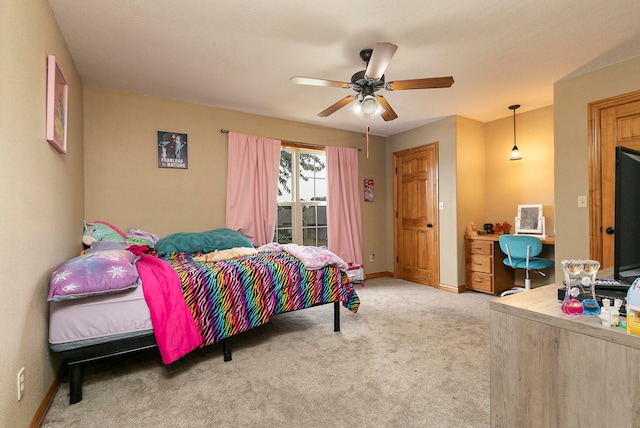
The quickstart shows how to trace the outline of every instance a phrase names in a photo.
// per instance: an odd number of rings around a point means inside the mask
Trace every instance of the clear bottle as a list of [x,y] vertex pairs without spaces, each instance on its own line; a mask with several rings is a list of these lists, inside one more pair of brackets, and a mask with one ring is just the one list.
[[576,315],[579,314],[589,314],[596,315],[600,313],[600,308],[595,298],[595,278],[600,266],[600,262],[593,260],[562,260],[563,271],[565,276],[565,294],[562,305],[562,311],[568,314]]
[[585,275],[581,279],[584,285],[585,294],[583,297],[582,304],[584,308],[584,314],[597,315],[601,312],[595,296],[595,279],[600,266],[600,262],[593,260],[585,260],[583,264],[583,271]]

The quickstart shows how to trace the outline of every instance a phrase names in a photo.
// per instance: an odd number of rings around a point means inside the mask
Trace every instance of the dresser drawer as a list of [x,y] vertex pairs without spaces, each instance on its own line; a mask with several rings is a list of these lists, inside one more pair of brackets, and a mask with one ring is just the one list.
[[483,292],[492,293],[493,291],[493,276],[489,274],[474,272],[469,272],[468,285],[472,289]]
[[493,268],[492,270],[493,262],[493,258],[487,255],[469,254],[468,253],[466,269],[471,271],[484,273],[489,274],[493,273]]
[[500,249],[499,245],[498,236],[479,236],[473,237],[465,236],[465,256],[466,260],[465,264],[466,270],[465,276],[467,289],[498,295],[503,291],[514,287],[514,269],[504,265],[502,262],[504,256]]
[[493,242],[473,241],[468,241],[469,245],[467,251],[473,254],[489,255],[493,255]]

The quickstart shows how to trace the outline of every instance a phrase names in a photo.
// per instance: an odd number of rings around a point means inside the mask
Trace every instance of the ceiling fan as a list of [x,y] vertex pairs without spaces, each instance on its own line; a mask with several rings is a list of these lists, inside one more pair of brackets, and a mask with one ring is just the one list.
[[377,42],[374,49],[363,49],[360,53],[360,57],[366,64],[366,70],[357,71],[351,78],[351,82],[345,82],[295,76],[290,79],[290,83],[317,86],[345,88],[353,89],[356,93],[343,98],[318,114],[321,117],[326,117],[354,101],[358,99],[363,113],[371,115],[380,112],[382,117],[386,121],[394,120],[398,117],[385,98],[374,93],[383,88],[390,91],[416,89],[443,88],[450,87],[454,82],[453,77],[449,76],[444,77],[426,78],[385,82],[384,73],[398,46],[388,42]]

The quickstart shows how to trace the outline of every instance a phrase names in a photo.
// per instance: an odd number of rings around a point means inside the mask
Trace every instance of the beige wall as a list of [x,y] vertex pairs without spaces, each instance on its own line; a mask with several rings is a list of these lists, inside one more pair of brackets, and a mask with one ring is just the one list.
[[[242,133],[313,144],[360,148],[359,167],[359,182],[363,184],[364,178],[374,178],[375,202],[362,202],[363,234],[363,247],[366,273],[386,272],[389,255],[383,231],[386,223],[387,192],[385,179],[385,162],[384,139],[370,135],[369,159],[366,155],[366,139],[360,134],[280,120],[221,109],[85,86],[85,215],[87,220],[102,220],[110,222],[124,230],[131,225],[162,236],[176,232],[202,231],[225,226],[226,177],[227,171],[227,135],[219,132],[223,128]],[[188,170],[157,168],[157,131],[188,133]],[[369,261],[370,253],[375,253],[375,260]]]
[[523,159],[518,161],[508,160],[513,144],[513,116],[486,123],[487,143],[486,170],[486,184],[487,188],[485,217],[482,223],[493,223],[507,221],[514,226],[518,204],[543,204],[543,211],[548,235],[554,235],[554,167],[553,106],[543,108],[516,114],[516,141]]
[[[589,258],[589,221],[588,208],[577,208],[577,197],[588,194],[588,103],[635,91],[640,90],[640,56],[622,62],[569,79],[558,81],[554,86],[555,174],[556,240],[556,260],[584,258]],[[562,278],[561,266],[556,262],[556,278]]]
[[[493,223],[507,221],[514,226],[518,204],[543,204],[547,235],[554,235],[554,146],[553,123],[553,105],[543,108],[516,114],[517,143],[523,160],[513,161],[508,160],[513,143],[513,115],[486,124],[487,136],[487,192],[484,223]],[[534,287],[555,282],[556,277],[552,268],[544,272],[547,276],[533,275],[531,279]],[[515,283],[521,286],[525,283],[522,269],[515,272]],[[555,258],[553,249],[546,246],[540,257]]]
[[456,272],[458,281],[457,285],[465,284],[465,270],[466,266],[464,242],[464,236],[468,223],[474,222],[477,228],[481,228],[486,218],[487,197],[489,193],[486,180],[487,174],[487,148],[486,127],[484,123],[459,116],[457,120],[457,152],[455,168],[457,177],[456,196],[457,203],[456,240],[448,244],[455,247],[457,254],[457,261]]
[[[0,278],[1,299],[0,306],[0,427],[24,427],[30,422],[53,380],[58,364],[49,354],[47,341],[48,333],[48,305],[46,300],[50,273],[64,261],[77,254],[81,248],[83,196],[83,138],[82,87],[71,58],[46,0],[2,2],[0,17],[0,126],[1,134],[0,180],[2,239],[0,258],[4,264],[4,273]],[[46,70],[48,53],[55,55],[69,84],[68,153],[62,156],[45,140]],[[17,401],[16,375],[21,367],[25,368],[26,390],[22,401]]]

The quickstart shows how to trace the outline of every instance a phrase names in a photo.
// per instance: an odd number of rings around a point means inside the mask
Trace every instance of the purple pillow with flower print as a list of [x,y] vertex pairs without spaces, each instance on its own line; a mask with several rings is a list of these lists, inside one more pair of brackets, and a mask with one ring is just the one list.
[[151,248],[158,242],[159,238],[158,236],[153,234],[134,227],[129,227],[127,231],[126,237],[126,241],[127,246],[134,245],[144,246],[145,244]]
[[67,261],[55,271],[51,276],[48,300],[66,300],[117,292],[137,287],[140,283],[140,279],[134,263],[139,257],[126,250],[106,250],[108,251],[90,252]]

